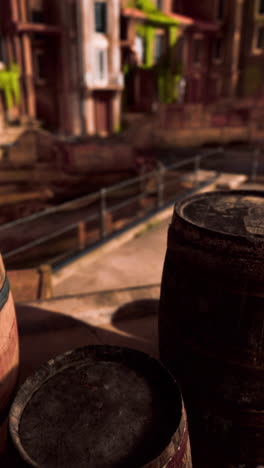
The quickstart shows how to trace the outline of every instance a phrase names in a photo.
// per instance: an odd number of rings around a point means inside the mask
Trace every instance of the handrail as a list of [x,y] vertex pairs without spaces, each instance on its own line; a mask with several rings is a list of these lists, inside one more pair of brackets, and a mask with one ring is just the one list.
[[[168,181],[164,182],[164,177],[169,171],[193,164],[194,186],[196,191],[200,185],[198,178],[198,172],[202,160],[224,152],[222,148],[219,148],[214,151],[208,151],[194,156],[167,166],[160,166],[157,170],[146,173],[134,178],[117,183],[110,187],[101,189],[100,191],[92,193],[50,209],[44,211],[1,226],[0,231],[2,231],[8,227],[12,227],[38,219],[44,216],[63,211],[72,206],[87,202],[95,201],[99,202],[98,212],[83,217],[78,221],[67,225],[53,232],[31,241],[13,250],[3,253],[3,258],[6,259],[14,256],[45,243],[77,228],[79,241],[79,250],[83,250],[86,246],[83,240],[83,228],[85,231],[85,223],[94,220],[98,220],[101,241],[107,236],[106,227],[106,212],[114,212],[124,207],[133,202],[147,197],[149,195],[141,191],[139,194],[131,196],[120,202],[107,206],[107,195],[121,189],[150,178],[156,179],[156,183],[152,192],[156,194],[157,202],[154,209],[159,209],[168,201],[164,199],[164,188],[169,187],[173,181]],[[215,177],[206,181],[207,186],[217,177],[218,173]]]
[[17,219],[17,220],[4,224],[0,226],[0,232],[10,227],[12,227],[20,224],[27,223],[30,221],[41,218],[41,217],[52,214],[62,211],[66,210],[70,205],[72,205],[85,201],[91,201],[91,200],[95,201],[100,198],[100,192],[95,192],[64,203],[58,206],[52,207],[25,217]]
[[[52,207],[25,217],[7,223],[0,226],[0,232],[11,227],[15,226],[35,220],[47,215],[54,214],[54,213],[63,211],[67,209],[72,205],[84,202],[85,201],[96,201],[100,199],[100,191],[92,193],[64,203],[58,206]],[[109,187],[104,188],[106,194],[121,188],[131,185],[135,183],[144,181],[146,178],[154,176],[157,174],[157,169],[138,176],[121,182],[113,185]],[[165,167],[165,170],[169,170],[173,168],[179,168],[194,162],[197,157],[198,156],[194,156]],[[205,153],[200,157],[204,158],[214,155],[219,152],[219,148],[218,150],[212,152]]]
[[[53,232],[50,234],[41,237],[24,245],[13,250],[5,253],[4,252],[3,256],[5,259],[18,254],[24,251],[37,246],[55,238],[72,230],[76,228],[79,224],[80,223],[73,223],[69,225],[68,225],[61,229]],[[95,219],[99,217],[99,213],[95,215],[91,215],[83,219],[84,223],[85,222]]]

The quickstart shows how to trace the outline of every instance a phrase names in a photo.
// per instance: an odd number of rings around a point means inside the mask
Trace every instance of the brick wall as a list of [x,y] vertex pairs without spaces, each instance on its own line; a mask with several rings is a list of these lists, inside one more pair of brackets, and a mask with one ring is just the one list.
[[154,142],[164,144],[187,146],[197,145],[207,143],[217,143],[222,144],[234,141],[245,141],[264,140],[264,109],[263,102],[240,101],[239,102],[233,101],[232,104],[223,102],[223,103],[204,106],[200,104],[170,105],[161,106],[158,113],[151,120],[151,126],[147,116],[145,122],[141,122],[140,132],[137,132],[137,146],[144,145],[144,141],[148,140]]

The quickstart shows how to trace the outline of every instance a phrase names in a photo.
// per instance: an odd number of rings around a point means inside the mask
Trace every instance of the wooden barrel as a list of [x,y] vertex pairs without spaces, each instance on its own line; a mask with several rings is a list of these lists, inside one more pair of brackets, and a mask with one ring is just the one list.
[[168,234],[168,242],[162,281],[159,322],[159,333],[161,360],[173,373],[181,386],[188,416],[194,466],[232,466],[255,467],[264,463],[264,193],[249,191],[226,191],[200,194],[184,200],[176,205]]
[[24,383],[17,395],[10,412],[10,432],[14,443],[22,459],[30,466],[50,468],[55,466],[59,467],[76,468],[86,466],[100,468],[134,468],[138,467],[157,468],[188,468],[192,466],[186,417],[179,388],[171,375],[161,363],[141,352],[125,348],[106,346],[87,346],[61,355],[50,361]]
[[15,311],[13,300],[10,290],[8,279],[6,274],[1,255],[0,256],[0,457],[4,451],[6,442],[7,426],[8,412],[13,398],[17,380],[19,355],[17,327]]

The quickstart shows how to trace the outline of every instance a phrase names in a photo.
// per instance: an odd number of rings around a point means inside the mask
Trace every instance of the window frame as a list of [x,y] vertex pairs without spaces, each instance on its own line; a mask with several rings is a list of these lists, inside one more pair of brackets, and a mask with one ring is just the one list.
[[[45,12],[44,1],[42,0],[36,3],[39,3],[39,5],[35,3],[35,5],[31,4],[31,2],[28,2],[27,7],[28,13],[28,17],[31,23],[38,24],[44,24],[47,22],[45,16]],[[39,14],[41,18],[41,20],[40,21],[35,19],[34,17],[35,13],[37,15]]]
[[192,41],[192,62],[193,66],[201,66],[203,63],[203,55],[202,48],[200,45],[200,50],[198,62],[196,59],[195,61],[195,46],[194,44],[199,42],[201,45],[204,41],[204,39],[203,35],[197,34],[198,35],[194,35]]
[[[264,1],[262,0],[256,0],[255,5],[255,10],[256,16],[261,17],[263,17],[264,15],[264,10],[263,8],[263,12],[260,12],[261,1]],[[264,8],[264,5],[263,6]]]
[[[252,48],[252,53],[255,55],[260,55],[264,53],[264,24],[257,24],[255,27],[253,35]],[[263,30],[263,36],[262,40],[263,42],[262,47],[258,47],[258,43],[259,31],[262,30]]]
[[[94,49],[94,82],[95,86],[102,87],[103,87],[107,86],[109,78],[108,65],[108,49],[109,48],[98,45],[96,45]],[[100,69],[101,65],[100,60],[100,55],[98,54],[103,54],[103,59],[102,63],[104,64],[104,70],[102,75]]]
[[223,21],[225,16],[226,0],[217,0],[216,6],[215,13],[216,20],[221,21]]
[[48,82],[47,81],[46,77],[41,77],[39,72],[40,70],[38,59],[39,56],[45,56],[45,50],[40,48],[36,48],[34,51],[33,55],[34,59],[34,71],[35,81],[37,85],[44,85]]
[[[223,62],[224,55],[223,53],[224,49],[224,45],[223,36],[217,36],[214,38],[213,45],[213,52],[212,57],[214,65],[215,64],[219,64]],[[221,56],[217,57],[215,51],[216,53],[216,41],[221,41],[220,50],[220,55]]]
[[5,36],[0,35],[0,63],[3,69],[4,66],[7,61],[6,44]]
[[[143,37],[138,34],[136,34],[135,37],[135,45],[134,45],[138,60],[139,59],[139,64],[144,64],[145,61],[146,47],[145,41]],[[142,56],[138,53],[137,42],[137,41],[141,43],[142,49]]]
[[[164,54],[166,49],[165,38],[166,40],[165,35],[163,31],[156,31],[154,38],[153,45],[153,62],[154,64],[158,63]],[[160,42],[161,48],[161,53],[158,58],[156,52],[157,51],[156,46],[157,43],[156,42],[157,38],[161,39],[161,44]]]
[[[97,34],[102,34],[107,35],[108,33],[108,2],[107,4],[106,0],[95,0],[94,3],[94,33]],[[96,9],[97,5],[103,5],[105,9],[104,12],[104,25],[105,27],[103,31],[98,31],[97,28],[96,13]]]

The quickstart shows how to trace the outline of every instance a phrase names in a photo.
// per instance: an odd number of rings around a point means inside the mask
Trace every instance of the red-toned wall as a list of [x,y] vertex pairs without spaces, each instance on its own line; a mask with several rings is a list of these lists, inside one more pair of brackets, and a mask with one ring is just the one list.
[[217,4],[217,0],[201,0],[203,1],[191,0],[186,1],[180,0],[174,0],[173,7],[175,12],[178,12],[183,14],[189,16],[205,20],[215,20],[215,16]]

